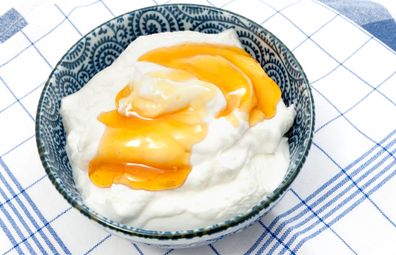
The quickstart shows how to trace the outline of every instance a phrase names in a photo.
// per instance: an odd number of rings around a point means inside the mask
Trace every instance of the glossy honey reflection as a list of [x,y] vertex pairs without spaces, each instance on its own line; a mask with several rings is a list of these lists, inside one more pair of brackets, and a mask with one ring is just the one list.
[[[133,85],[126,85],[117,95],[115,99],[116,110],[100,114],[97,119],[107,126],[96,155],[89,163],[89,175],[94,184],[100,187],[110,187],[113,183],[123,184],[135,189],[141,189],[154,191],[178,188],[184,183],[191,169],[190,158],[193,145],[203,140],[207,132],[207,125],[204,120],[207,113],[205,108],[208,101],[212,99],[216,92],[213,88],[207,86],[198,100],[185,105],[183,109],[172,110],[172,101],[165,99],[154,104],[147,100],[134,96]],[[246,112],[251,126],[267,118],[273,117],[276,113],[276,106],[280,99],[281,93],[279,87],[266,74],[258,63],[248,54],[243,50],[236,47],[206,44],[183,44],[176,46],[155,49],[141,56],[138,60],[155,63],[175,70],[171,72],[154,72],[151,76],[167,80],[181,82],[196,78],[200,80],[217,86],[223,94],[226,100],[226,107],[218,113],[216,117],[225,117],[235,125],[239,122],[232,116],[235,110]],[[121,100],[126,100],[131,114],[125,115],[118,111]],[[173,92],[166,83],[158,85],[165,91]]]

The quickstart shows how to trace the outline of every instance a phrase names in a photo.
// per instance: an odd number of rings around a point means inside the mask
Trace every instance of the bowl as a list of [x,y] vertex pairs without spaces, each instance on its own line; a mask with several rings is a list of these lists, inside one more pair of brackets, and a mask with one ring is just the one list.
[[[127,238],[133,241],[173,248],[195,246],[210,243],[248,227],[272,208],[284,195],[301,169],[308,153],[312,140],[314,125],[314,104],[308,81],[301,66],[293,55],[283,43],[267,30],[250,20],[234,13],[213,7],[189,4],[168,4],[149,7],[133,11],[117,17],[99,26],[80,39],[60,60],[50,75],[43,90],[39,101],[36,120],[36,139],[41,161],[52,183],[64,198],[74,207],[87,217],[105,227],[107,231]],[[85,205],[74,183],[71,167],[65,149],[66,142],[64,129],[59,111],[62,98],[79,90],[97,73],[111,64],[130,42],[142,35],[169,31],[192,30],[207,33],[217,33],[230,28],[235,29],[246,51],[252,55],[262,66],[270,77],[276,81],[282,90],[282,98],[286,105],[294,105],[297,113],[293,126],[287,134],[289,140],[290,162],[285,178],[274,191],[266,196],[252,208],[241,215],[208,227],[181,231],[152,231],[121,224],[99,214]]]

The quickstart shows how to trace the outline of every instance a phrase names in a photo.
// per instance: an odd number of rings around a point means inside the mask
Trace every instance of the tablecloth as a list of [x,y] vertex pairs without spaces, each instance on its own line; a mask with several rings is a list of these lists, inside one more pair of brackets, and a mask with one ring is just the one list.
[[[361,18],[385,8],[377,4],[369,8],[366,1],[348,1],[352,6],[340,1],[288,0],[233,0],[183,1],[217,6],[241,14],[263,25],[283,41],[293,52],[305,70],[313,90],[316,112],[316,128],[312,147],[303,169],[280,203],[258,222],[242,232],[223,239],[213,244],[185,250],[167,250],[131,242],[109,234],[83,216],[60,196],[46,176],[38,156],[34,136],[35,111],[43,84],[57,62],[67,49],[92,28],[113,17],[144,6],[177,2],[160,0],[144,1],[100,0],[64,1],[57,0],[4,1],[0,5],[0,254],[396,254],[396,205],[394,197],[396,193],[396,54],[391,48],[395,49],[394,21],[386,10],[374,20]],[[366,8],[362,15],[357,15],[362,6]],[[386,26],[377,23],[386,20]]]

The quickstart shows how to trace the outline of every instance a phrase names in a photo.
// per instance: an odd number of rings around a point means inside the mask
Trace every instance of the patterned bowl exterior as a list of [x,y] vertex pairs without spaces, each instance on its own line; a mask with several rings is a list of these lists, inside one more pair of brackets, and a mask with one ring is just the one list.
[[[51,181],[68,202],[86,216],[102,225],[109,231],[136,241],[166,247],[182,247],[193,246],[209,243],[246,228],[264,214],[282,197],[300,170],[308,153],[312,140],[314,125],[314,106],[311,91],[306,77],[300,65],[284,44],[268,31],[252,21],[233,13],[213,7],[187,4],[174,4],[149,7],[121,15],[99,26],[78,41],[61,59],[51,74],[43,90],[38,106],[36,121],[36,140],[42,163]],[[168,31],[190,30],[208,33],[217,33],[230,28],[235,28],[246,51],[250,53],[279,85],[283,93],[282,97],[286,105],[294,104],[297,114],[293,127],[288,133],[291,161],[285,177],[277,189],[244,214],[223,222],[205,228],[183,231],[154,231],[136,228],[118,223],[100,215],[85,205],[74,183],[72,172],[65,149],[66,142],[64,130],[59,110],[62,98],[79,90],[97,73],[111,64],[128,45],[139,36]]]

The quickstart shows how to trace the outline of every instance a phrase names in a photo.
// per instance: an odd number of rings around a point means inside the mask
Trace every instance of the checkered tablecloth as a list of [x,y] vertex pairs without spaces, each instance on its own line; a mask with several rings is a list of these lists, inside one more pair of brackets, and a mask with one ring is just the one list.
[[[391,18],[387,18],[387,25],[356,18],[365,1],[355,1],[355,11],[330,0],[315,1],[311,0],[223,0],[189,1],[224,8],[253,19],[275,34],[291,49],[305,70],[311,83],[316,109],[316,130],[312,148],[300,175],[280,203],[257,223],[246,230],[211,245],[185,250],[164,250],[145,245],[132,243],[109,234],[75,210],[59,195],[46,176],[38,156],[34,136],[35,111],[44,82],[57,62],[67,49],[92,28],[115,16],[144,6],[160,4],[166,1],[85,0],[81,1],[40,0],[20,1],[2,0],[0,6],[0,254],[374,254],[396,254],[396,157],[396,54],[391,48],[396,47]],[[348,18],[328,6],[343,12]]]

